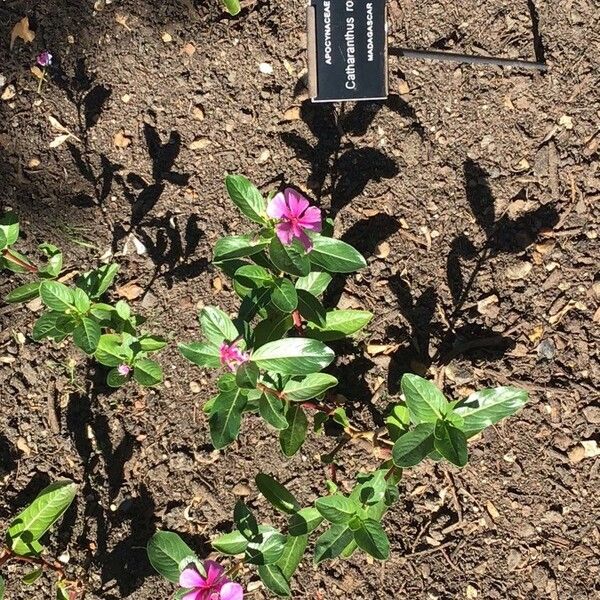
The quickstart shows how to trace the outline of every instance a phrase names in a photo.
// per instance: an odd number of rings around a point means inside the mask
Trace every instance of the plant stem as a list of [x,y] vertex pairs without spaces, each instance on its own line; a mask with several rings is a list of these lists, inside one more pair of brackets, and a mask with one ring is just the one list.
[[41,557],[29,557],[18,555],[8,548],[4,548],[4,553],[0,558],[0,567],[11,560],[14,560],[18,562],[23,562],[49,568],[59,574],[60,580],[66,580],[66,576],[63,565],[56,561],[49,561],[40,556]]

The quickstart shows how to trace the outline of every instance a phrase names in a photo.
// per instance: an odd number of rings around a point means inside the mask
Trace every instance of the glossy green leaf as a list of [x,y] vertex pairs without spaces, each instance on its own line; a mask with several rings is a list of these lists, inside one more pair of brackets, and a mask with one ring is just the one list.
[[435,423],[438,419],[442,419],[448,410],[449,406],[447,401],[443,394],[434,384],[423,378],[416,375],[407,373],[403,375],[401,382],[401,386],[412,422],[416,424],[426,422],[431,423]]
[[223,534],[212,541],[212,546],[220,553],[228,555],[235,555],[244,554],[248,541],[240,531],[237,530],[230,533]]
[[484,389],[471,394],[468,398],[457,405],[454,411],[463,418],[463,424],[461,428],[468,436],[472,435],[501,420],[518,412],[527,403],[528,395],[526,391],[512,387],[499,387],[491,389]]
[[276,508],[284,513],[293,514],[301,509],[300,505],[293,495],[281,484],[268,474],[260,473],[254,478],[258,489],[269,502]]
[[314,373],[304,376],[297,376],[290,379],[283,388],[283,393],[288,400],[293,401],[307,401],[320,395],[330,388],[334,387],[338,384],[338,380],[331,375],[323,373]]
[[326,327],[327,312],[323,304],[315,296],[303,289],[299,289],[297,292],[298,304],[298,309],[303,318],[319,327]]
[[385,560],[389,557],[390,547],[388,538],[380,523],[373,519],[367,519],[360,522],[360,526],[354,531],[354,539],[360,548],[378,560]]
[[259,413],[264,420],[276,429],[281,430],[286,429],[288,426],[287,420],[284,413],[284,404],[282,400],[271,394],[264,393],[259,400]]
[[297,276],[305,276],[309,274],[310,270],[310,261],[304,248],[296,239],[290,245],[283,245],[276,236],[271,241],[269,248],[269,255],[271,260],[276,267],[283,272]]
[[60,341],[73,332],[76,325],[75,320],[68,315],[65,315],[61,312],[51,311],[42,315],[35,323],[32,332],[32,337],[35,341],[39,341],[45,338],[49,338]]
[[291,592],[288,581],[279,566],[275,564],[270,564],[266,565],[258,565],[258,573],[264,585],[275,594],[282,597],[287,597],[291,595]]
[[399,437],[395,443],[393,449],[393,460],[395,465],[399,467],[411,467],[416,465],[424,459],[434,448],[434,435],[435,423],[421,423],[412,430]]
[[0,235],[2,236],[0,244],[0,248],[13,245],[17,240],[19,236],[19,223],[17,215],[12,211],[6,213],[0,217]]
[[309,255],[311,263],[331,273],[350,273],[366,267],[366,262],[364,258],[358,251],[348,244],[342,241],[316,234],[312,237],[313,247]]
[[133,376],[134,380],[143,386],[150,387],[158,384],[163,381],[163,373],[160,364],[155,361],[148,359],[139,359],[134,362]]
[[274,306],[280,311],[284,313],[290,313],[296,309],[298,305],[298,296],[297,291],[292,282],[286,278],[283,278],[275,280],[271,296],[271,300]]
[[81,314],[86,314],[90,310],[91,306],[91,302],[89,297],[83,289],[79,288],[73,288],[73,303],[77,311]]
[[467,438],[463,432],[445,421],[439,421],[435,424],[434,439],[434,449],[438,452],[451,463],[459,467],[464,467],[468,461],[468,457]]
[[233,277],[235,290],[241,296],[246,295],[250,290],[265,287],[270,287],[274,280],[273,276],[263,267],[258,265],[244,265],[237,269]]
[[152,536],[147,545],[147,552],[150,563],[157,572],[169,581],[174,583],[178,583],[180,574],[180,563],[187,558],[195,556],[191,548],[174,532],[159,531]]
[[19,303],[28,301],[39,296],[40,281],[35,281],[20,286],[11,291],[6,298],[7,303]]
[[324,497],[317,499],[315,505],[320,514],[328,521],[335,524],[340,524],[349,523],[360,507],[353,499],[344,496],[340,494],[333,495]]
[[215,307],[206,307],[201,310],[199,318],[202,330],[204,334],[212,344],[218,346],[224,341],[231,342],[237,338],[239,334],[238,331],[230,317],[223,311]]
[[330,364],[335,357],[334,352],[320,341],[304,338],[288,338],[267,343],[253,352],[252,359],[260,368],[286,375],[300,375],[313,373],[321,370]]
[[221,365],[219,347],[213,344],[205,343],[190,343],[186,344],[182,343],[178,345],[179,352],[188,360],[199,367],[219,368]]
[[19,555],[29,555],[39,540],[65,512],[73,501],[77,491],[77,485],[70,481],[62,480],[54,483],[43,489],[32,503],[11,522],[6,536],[7,544],[13,552]]
[[89,317],[82,317],[80,322],[73,332],[73,340],[75,344],[87,354],[92,354],[96,351],[101,335],[101,330],[97,321]]
[[238,529],[247,540],[251,540],[258,536],[259,532],[259,527],[256,519],[247,505],[242,500],[238,500],[234,508],[234,521]]
[[119,264],[113,263],[101,267],[95,270],[85,273],[82,277],[77,280],[76,285],[81,288],[93,299],[100,298],[111,286],[119,270]]
[[43,567],[39,567],[35,569],[23,576],[22,580],[25,585],[31,585],[40,578],[43,573]]
[[304,442],[306,436],[308,425],[308,421],[305,413],[300,404],[290,404],[287,408],[285,415],[288,423],[288,427],[280,432],[279,438],[281,447],[284,454],[289,457],[293,456],[300,448]]
[[216,449],[220,449],[224,448],[235,440],[239,433],[241,425],[241,418],[242,412],[247,402],[247,397],[240,388],[225,392],[222,392],[216,397],[212,406],[209,422],[211,438],[213,444]]
[[282,555],[285,548],[286,540],[286,536],[276,531],[269,531],[267,532],[261,532],[248,543],[245,553],[245,561],[250,564],[261,565],[275,564]]
[[356,333],[362,329],[369,323],[373,316],[369,311],[351,310],[335,310],[327,312],[324,326],[320,327],[310,324],[307,327],[307,334],[311,337],[324,341],[331,341],[341,339]]
[[257,384],[258,379],[260,372],[257,366],[251,362],[246,362],[239,366],[236,372],[236,383],[238,387],[246,389],[255,389]]
[[314,560],[316,564],[328,559],[332,559],[340,555],[344,550],[354,539],[353,531],[346,525],[333,525],[318,538],[316,542]]
[[227,11],[233,16],[235,16],[240,13],[241,9],[241,5],[239,0],[222,0],[223,3]]
[[126,375],[122,375],[115,367],[108,372],[106,381],[108,386],[114,388],[118,388],[120,387],[129,381],[129,377]]
[[149,335],[145,335],[139,339],[140,349],[145,352],[155,352],[162,349],[167,345],[167,341],[163,338],[159,336]]
[[48,259],[47,263],[39,268],[38,273],[41,278],[50,278],[52,279],[58,277],[62,269],[63,263],[63,256],[61,251],[54,245],[47,243],[43,243],[38,248],[45,254]]
[[301,536],[312,533],[322,522],[323,518],[318,510],[313,507],[308,507],[302,509],[290,517],[288,531],[291,536]]
[[397,404],[392,407],[389,415],[386,417],[385,421],[389,434],[391,440],[395,442],[400,436],[408,431],[410,424],[410,415],[407,407],[403,405]]
[[45,280],[40,283],[40,297],[45,305],[52,310],[65,313],[64,312],[72,308],[73,302],[74,301],[73,294],[70,288],[60,282],[48,280]]
[[321,295],[325,291],[332,280],[332,276],[328,273],[318,271],[314,271],[305,276],[298,278],[295,285],[298,290],[303,289],[316,297]]
[[258,323],[254,330],[254,348],[258,348],[269,342],[275,341],[285,337],[286,333],[293,327],[293,319],[291,315],[277,312],[270,315],[264,320]]
[[293,576],[303,558],[305,552],[308,544],[308,535],[303,535],[299,536],[288,536],[284,550],[282,555],[279,559],[276,564],[280,567],[283,574],[288,580]]
[[250,256],[258,253],[270,244],[268,240],[261,239],[249,234],[238,236],[228,236],[221,238],[216,242],[214,250],[214,262],[217,263],[243,257]]
[[122,364],[128,364],[133,358],[133,351],[128,346],[124,345],[121,337],[117,334],[103,334],[100,338],[94,355],[96,359],[100,364],[111,367],[116,367]]
[[[267,220],[266,209],[266,202],[259,190],[246,178],[240,175],[228,175],[225,182],[227,190],[232,201],[246,217],[255,222],[261,224],[266,224]],[[235,2],[230,6],[235,9]]]

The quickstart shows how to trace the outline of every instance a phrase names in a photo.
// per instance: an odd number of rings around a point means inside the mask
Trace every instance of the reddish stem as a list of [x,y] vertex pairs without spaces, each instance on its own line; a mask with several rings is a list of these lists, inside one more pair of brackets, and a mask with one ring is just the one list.
[[31,273],[37,273],[38,269],[36,266],[26,262],[17,257],[7,248],[2,250],[2,254],[5,259],[25,269]]
[[292,313],[293,322],[294,326],[299,333],[303,333],[304,329],[303,325],[302,318],[298,310],[294,310]]

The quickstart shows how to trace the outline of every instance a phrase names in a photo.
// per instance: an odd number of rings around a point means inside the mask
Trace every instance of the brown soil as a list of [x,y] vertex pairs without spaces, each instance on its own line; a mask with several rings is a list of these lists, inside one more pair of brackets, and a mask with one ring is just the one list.
[[[93,2],[5,0],[0,7],[1,73],[17,88],[15,98],[0,102],[0,202],[20,213],[28,251],[46,239],[62,246],[73,270],[93,266],[106,251],[121,252],[131,231],[147,246],[148,254],[120,256],[119,284],[135,280],[146,292],[136,303],[155,329],[178,341],[197,337],[196,306],[206,304],[236,307],[230,285],[209,262],[214,241],[226,232],[241,232],[245,224],[226,199],[222,180],[225,172],[242,172],[266,190],[287,182],[302,186],[336,218],[337,234],[360,248],[370,265],[362,274],[339,280],[328,298],[332,305],[365,306],[377,315],[363,339],[337,347],[344,357],[337,367],[355,419],[369,424],[385,406],[403,371],[431,372],[452,396],[480,386],[512,384],[528,388],[532,398],[525,411],[472,444],[470,465],[462,471],[432,464],[406,473],[399,502],[386,518],[394,558],[380,566],[360,556],[314,569],[307,559],[294,586],[296,598],[540,599],[591,600],[600,594],[599,457],[584,457],[580,440],[598,440],[600,363],[598,346],[600,183],[599,85],[600,15],[592,0],[390,1],[391,44],[546,60],[551,68],[547,75],[391,58],[391,96],[387,102],[333,107],[308,104],[301,79],[306,66],[303,0],[250,2],[241,19],[227,18],[215,2],[187,0],[121,0],[93,13]],[[313,501],[328,473],[314,457],[332,447],[332,438],[313,438],[293,460],[285,461],[275,446],[275,434],[256,420],[248,419],[238,443],[225,453],[212,453],[201,406],[211,393],[210,377],[186,363],[172,348],[159,355],[170,383],[151,392],[131,387],[110,394],[101,378],[73,347],[16,343],[14,333],[28,334],[36,315],[25,307],[1,305],[0,526],[49,480],[66,475],[81,483],[81,494],[49,541],[58,554],[68,549],[72,574],[86,578],[90,598],[166,598],[172,589],[151,570],[143,548],[156,527],[177,530],[201,553],[207,553],[210,534],[228,529],[236,493],[242,493],[266,520],[274,517],[251,483],[261,466],[280,478],[306,503]],[[39,97],[29,67],[43,47],[57,57],[51,80]],[[11,571],[7,598],[48,598],[48,579],[24,589]],[[38,32],[32,46],[18,42],[9,54],[10,29],[25,14]],[[358,448],[345,453],[339,477],[349,483],[358,469],[375,463]],[[51,150],[50,113],[82,139]],[[398,345],[391,355],[367,355],[368,342]],[[114,137],[120,131],[132,140],[126,149],[115,148]],[[2,297],[19,278],[2,278]],[[259,73],[262,61],[274,66],[273,76]],[[386,259],[377,247],[385,240],[391,249]],[[77,362],[71,381],[68,361]]]

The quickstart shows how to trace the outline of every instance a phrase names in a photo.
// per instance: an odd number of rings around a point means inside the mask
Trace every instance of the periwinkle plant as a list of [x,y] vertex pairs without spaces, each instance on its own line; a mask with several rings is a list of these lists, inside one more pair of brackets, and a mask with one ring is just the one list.
[[55,246],[45,242],[38,247],[46,261],[40,267],[13,248],[19,237],[19,223],[15,213],[7,213],[0,220],[0,269],[5,268],[17,273],[27,273],[36,277],[34,281],[23,284],[9,293],[6,299],[9,303],[25,302],[39,297],[46,310],[37,320],[33,327],[32,338],[36,341],[50,339],[59,342],[69,337],[84,353],[110,369],[107,375],[107,384],[112,387],[119,387],[132,379],[144,386],[154,386],[163,380],[161,365],[148,357],[166,345],[165,339],[140,331],[144,318],[134,314],[126,301],[120,300],[113,305],[102,301],[117,275],[119,268],[117,264],[104,265],[94,270],[80,274],[73,285],[67,285],[60,280],[63,269],[63,253]]
[[[238,438],[244,414],[257,414],[277,431],[283,455],[292,456],[302,447],[309,429],[308,409],[314,413],[314,431],[321,432],[327,420],[336,422],[341,435],[336,451],[353,439],[368,440],[381,458],[381,464],[371,473],[358,473],[351,493],[343,493],[333,481],[325,481],[326,493],[305,506],[269,473],[259,473],[255,479],[258,490],[272,506],[288,519],[285,531],[258,522],[251,510],[242,500],[236,504],[233,517],[236,529],[213,540],[212,545],[221,554],[239,557],[228,574],[232,576],[244,565],[255,565],[265,586],[281,597],[291,595],[290,581],[315,534],[314,563],[338,557],[349,558],[358,548],[380,561],[388,558],[391,546],[381,523],[385,514],[398,498],[402,469],[414,467],[424,460],[445,461],[462,468],[468,461],[467,439],[516,412],[528,401],[526,392],[510,387],[481,390],[462,400],[448,400],[436,386],[417,375],[405,374],[401,381],[402,395],[388,411],[384,428],[367,432],[353,426],[338,398],[330,392],[339,383],[333,375],[322,372],[334,361],[335,353],[325,344],[360,332],[373,316],[367,311],[326,309],[321,298],[335,274],[350,274],[366,266],[364,258],[351,245],[331,237],[332,224],[298,192],[290,188],[266,199],[244,176],[229,176],[225,182],[232,201],[255,226],[250,233],[222,238],[215,244],[214,261],[231,278],[241,304],[235,319],[216,307],[205,307],[199,315],[204,341],[180,344],[181,354],[198,366],[222,371],[217,380],[218,393],[205,404],[213,445],[221,450]],[[178,596],[196,600],[194,589],[186,589],[190,568],[197,568],[200,578],[208,576],[192,550],[173,532],[157,532],[148,545],[149,560],[162,575],[183,587]],[[324,463],[334,463],[335,451],[320,458]]]

